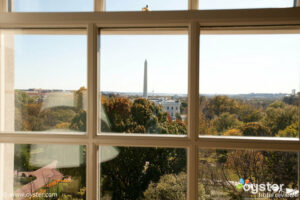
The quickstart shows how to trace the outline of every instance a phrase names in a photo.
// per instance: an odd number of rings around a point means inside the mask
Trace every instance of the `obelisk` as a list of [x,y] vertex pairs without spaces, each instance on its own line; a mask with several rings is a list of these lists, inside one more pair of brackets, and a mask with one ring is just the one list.
[[147,60],[145,60],[144,65],[144,83],[143,92],[143,96],[144,98],[148,98],[147,89]]

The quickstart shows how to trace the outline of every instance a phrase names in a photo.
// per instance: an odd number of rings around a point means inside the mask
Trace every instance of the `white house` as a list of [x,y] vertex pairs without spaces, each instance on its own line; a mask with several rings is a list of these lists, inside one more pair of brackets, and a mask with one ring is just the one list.
[[172,118],[172,119],[176,119],[176,113],[179,113],[180,115],[180,101],[176,100],[165,100],[167,101],[162,101],[161,104],[163,106],[164,110],[168,112]]

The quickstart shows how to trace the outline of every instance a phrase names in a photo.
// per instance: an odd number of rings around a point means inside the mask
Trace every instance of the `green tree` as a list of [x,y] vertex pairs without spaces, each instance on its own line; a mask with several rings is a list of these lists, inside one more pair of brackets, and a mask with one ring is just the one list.
[[244,124],[244,125],[241,129],[244,136],[263,136],[267,137],[269,136],[273,136],[269,128],[263,125],[262,123],[258,122],[252,122]]
[[219,132],[217,133],[221,133],[229,129],[238,127],[242,125],[242,122],[240,122],[235,114],[231,114],[227,112],[220,114],[220,116],[216,117],[213,121],[214,128]]
[[296,106],[288,105],[284,103],[281,101],[275,101],[274,103],[270,104],[266,110],[266,115],[264,121],[263,121],[266,126],[270,128],[272,135],[276,135],[277,134],[279,130],[283,130],[288,126],[298,121],[298,109]]
[[298,135],[299,128],[297,127],[299,127],[298,122],[296,122],[286,127],[284,130],[280,130],[276,136],[281,137],[297,137]]
[[169,174],[163,175],[157,183],[153,182],[152,181],[145,192],[144,191],[145,200],[182,200],[186,199],[186,192],[187,184],[186,173],[181,172],[183,173],[177,174]]
[[[155,182],[159,181],[159,178],[165,174],[176,174],[186,170],[186,153],[184,149],[141,148],[119,147],[119,155],[114,159],[101,164],[101,180],[102,196],[110,195],[114,199],[129,199],[131,200],[143,198],[144,193],[151,181]],[[163,111],[161,106],[155,104],[147,99],[137,98],[132,101],[127,98],[114,97],[106,98],[102,98],[103,111],[104,111],[110,126],[109,129],[111,132],[142,133],[181,134],[186,134],[186,129],[185,124],[181,121],[169,121],[167,117],[168,113]]]
[[263,117],[262,112],[261,110],[257,109],[251,105],[247,104],[245,104],[241,106],[239,112],[238,111],[238,116],[239,120],[247,123],[250,122],[256,122],[260,121]]
[[237,114],[239,110],[239,105],[237,101],[226,96],[216,96],[210,99],[209,99],[204,109],[203,108],[203,112],[207,118],[212,119],[216,116],[218,116],[226,112],[232,114]]
[[113,200],[120,199],[128,199],[132,200],[137,199],[144,198],[144,193],[151,181],[155,182],[159,181],[160,177],[166,174],[178,173],[186,170],[186,154],[184,149],[149,148],[141,148],[119,147],[119,155],[114,159],[101,164],[102,182],[101,180],[102,197],[109,193]]

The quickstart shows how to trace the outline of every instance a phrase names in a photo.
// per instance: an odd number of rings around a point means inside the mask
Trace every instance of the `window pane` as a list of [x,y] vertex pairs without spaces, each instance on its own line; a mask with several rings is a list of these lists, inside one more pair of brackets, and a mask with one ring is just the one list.
[[163,199],[182,200],[186,199],[187,184],[186,167],[186,149],[156,148],[146,148],[124,147],[103,146],[99,148],[100,152],[100,184],[100,195],[102,200],[111,199],[144,199],[148,200],[157,199]]
[[241,9],[262,8],[278,8],[293,7],[294,5],[294,0],[241,0],[243,1],[237,0],[199,0],[199,9],[203,10],[212,9]]
[[107,11],[143,11],[143,8],[146,9],[148,8],[149,11],[162,10],[187,10],[188,8],[188,0],[166,0],[162,1],[158,0],[112,0],[106,0],[105,3],[106,8],[104,9]]
[[212,135],[235,136],[298,137],[299,80],[299,72],[300,60],[298,60],[300,48],[300,34],[291,30],[289,34],[277,33],[274,29],[273,34],[269,34],[261,32],[251,33],[235,33],[232,31],[227,34],[210,34],[210,32],[206,32],[200,36],[200,129],[200,134]]
[[86,199],[86,150],[85,146],[74,145],[70,145],[24,144],[0,144],[0,190],[2,191],[0,195],[3,199],[25,199],[32,197],[34,199],[56,199]]
[[12,6],[11,10],[14,12],[85,12],[94,11],[94,1],[92,0],[10,0]]
[[0,56],[2,60],[0,67],[2,73],[0,79],[3,84],[0,90],[0,110],[1,115],[0,131],[36,131],[59,132],[85,132],[86,126],[87,95],[86,85],[87,57],[87,39],[84,31],[58,30],[46,31],[38,30],[16,31],[5,31],[1,32],[3,41],[0,48],[4,51]]
[[198,185],[199,191],[199,199],[222,199],[226,200],[235,199],[298,199],[299,192],[298,187],[298,153],[292,152],[264,151],[246,150],[199,150],[199,181]]
[[[126,133],[149,133],[172,134],[186,134],[187,98],[187,36],[185,31],[181,32],[177,35],[167,34],[156,30],[152,34],[146,31],[139,30],[135,31],[128,31],[124,30],[119,32],[115,31],[101,31],[100,40],[100,79],[101,101],[101,132]],[[173,33],[169,29],[168,33]]]

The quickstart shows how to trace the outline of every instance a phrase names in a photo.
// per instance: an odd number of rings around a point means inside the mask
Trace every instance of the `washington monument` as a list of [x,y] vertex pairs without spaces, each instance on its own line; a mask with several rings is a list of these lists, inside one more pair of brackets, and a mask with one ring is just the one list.
[[145,60],[144,65],[144,79],[143,92],[143,96],[144,98],[148,98],[147,87],[147,60]]

